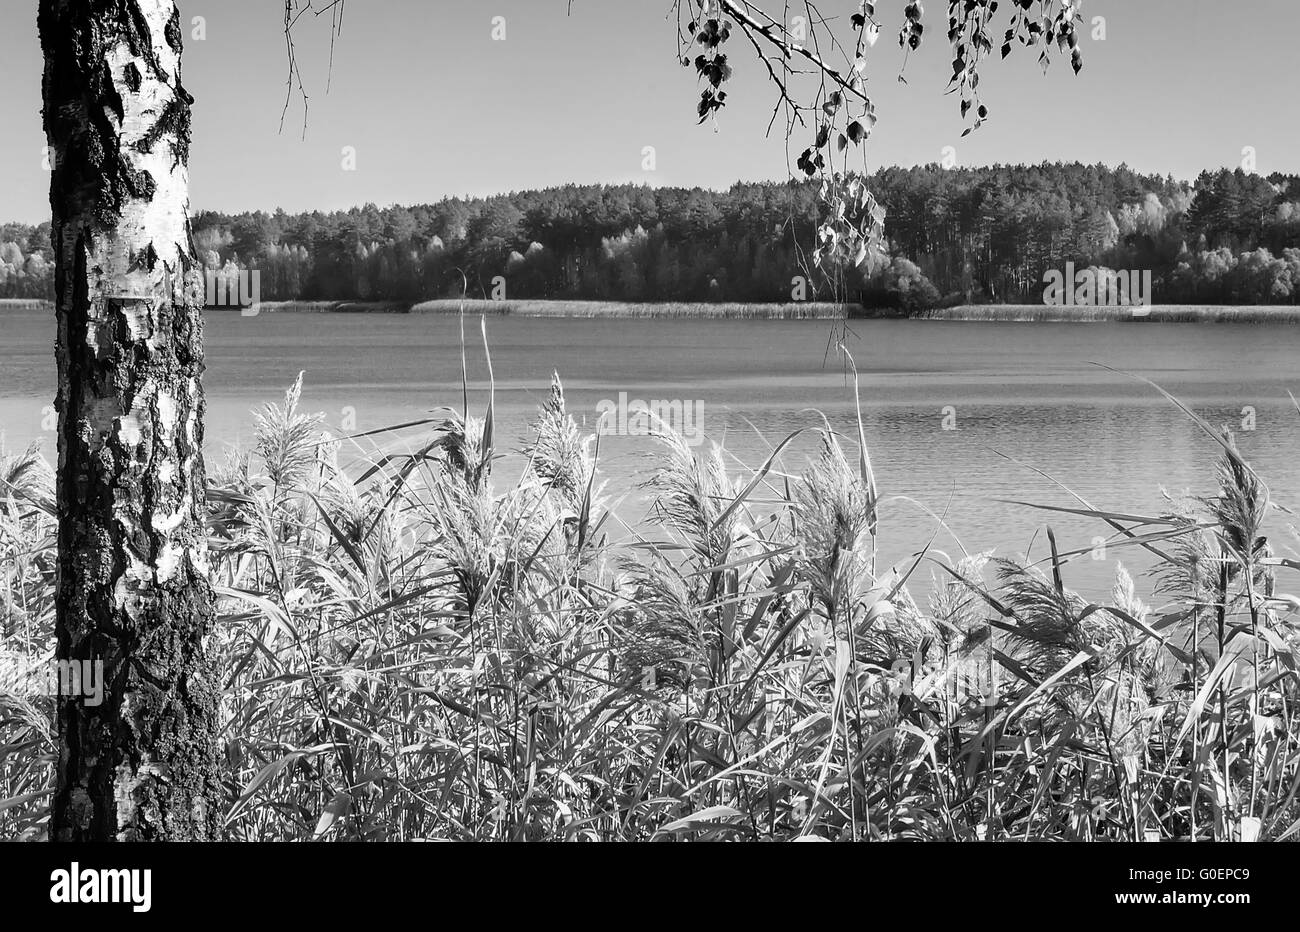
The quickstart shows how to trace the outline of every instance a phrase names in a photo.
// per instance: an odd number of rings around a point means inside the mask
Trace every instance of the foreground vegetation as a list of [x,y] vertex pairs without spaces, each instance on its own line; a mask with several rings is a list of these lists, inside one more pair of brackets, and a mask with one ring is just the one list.
[[[617,534],[598,470],[599,445],[570,419],[558,377],[523,450],[524,478],[505,490],[491,482],[497,450],[491,402],[481,418],[450,410],[404,451],[392,431],[336,440],[300,405],[301,376],[284,401],[257,414],[255,447],[211,465],[211,565],[222,617],[210,648],[221,675],[227,833],[232,840],[611,839],[1293,839],[1300,830],[1300,721],[1295,598],[1280,593],[1275,576],[1300,569],[1261,535],[1270,495],[1227,436],[1196,419],[1222,446],[1215,493],[1148,517],[1077,508],[1111,530],[1111,549],[1141,548],[1158,557],[1151,608],[1121,567],[1109,602],[1089,605],[1067,587],[1071,560],[1048,532],[1049,550],[1035,565],[971,554],[955,565],[927,553],[898,568],[877,565],[876,548],[891,502],[877,490],[860,420],[851,438],[813,422],[821,452],[798,472],[786,472],[780,443],[766,462],[737,471],[720,447],[695,448],[663,429],[649,525]],[[51,469],[34,449],[0,460],[0,559],[5,661],[53,657],[54,536]],[[43,838],[55,750],[51,700],[8,688],[0,697],[0,837]],[[921,606],[907,592],[917,573],[933,574],[932,596]]]

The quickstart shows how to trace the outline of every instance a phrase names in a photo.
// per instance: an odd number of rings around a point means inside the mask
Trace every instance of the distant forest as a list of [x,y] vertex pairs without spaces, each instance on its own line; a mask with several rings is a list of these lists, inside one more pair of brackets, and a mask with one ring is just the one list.
[[[348,300],[410,302],[459,295],[467,279],[470,297],[499,297],[502,280],[510,299],[785,302],[798,297],[833,299],[828,282],[818,273],[803,296],[794,293],[793,279],[806,273],[821,208],[815,183],[740,183],[725,191],[622,185],[576,185],[476,199],[454,198],[416,207],[364,207],[328,213],[198,213],[193,220],[194,243],[205,266],[227,275],[258,268],[262,300]],[[851,300],[910,309],[948,302],[1042,303],[1044,272],[1066,266],[1152,271],[1154,303],[1300,304],[1300,176],[1223,170],[1203,173],[1194,183],[1097,165],[1055,163],[1030,166],[888,168],[872,175],[870,187],[887,212],[885,249],[857,268],[839,273]],[[48,223],[37,226],[0,224],[0,298],[51,298],[53,270]]]

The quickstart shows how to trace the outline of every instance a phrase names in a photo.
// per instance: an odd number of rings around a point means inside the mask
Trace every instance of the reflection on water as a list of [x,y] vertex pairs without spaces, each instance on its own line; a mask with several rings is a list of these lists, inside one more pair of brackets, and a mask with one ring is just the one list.
[[[857,321],[847,343],[860,369],[864,421],[886,507],[881,521],[885,559],[900,562],[929,543],[939,514],[946,519],[932,546],[948,554],[994,549],[1002,555],[1046,552],[1041,529],[1050,521],[1063,550],[1087,547],[1106,530],[1094,522],[1006,504],[1005,499],[1076,507],[1078,502],[1037,468],[1100,508],[1139,513],[1162,509],[1161,490],[1211,492],[1216,445],[1152,388],[1093,363],[1145,375],[1195,407],[1212,423],[1234,427],[1243,450],[1284,504],[1300,503],[1300,468],[1295,464],[1300,418],[1286,391],[1300,389],[1295,367],[1300,329],[1290,326],[996,323]],[[818,410],[850,438],[854,435],[852,383],[828,345],[833,325],[814,321],[670,320],[571,320],[498,318],[487,321],[497,386],[498,436],[509,452],[519,448],[553,370],[562,374],[570,410],[594,431],[600,402],[628,398],[701,401],[704,430],[740,464],[757,465],[790,432],[819,425]],[[208,451],[250,436],[249,408],[278,397],[300,369],[307,371],[305,403],[337,426],[351,413],[359,431],[425,416],[438,406],[461,405],[459,323],[440,317],[265,314],[251,318],[224,313],[208,315]],[[42,408],[53,394],[52,321],[39,314],[0,316],[0,424],[11,447],[42,435]],[[654,441],[644,437],[606,436],[601,441],[602,473],[622,519],[634,523],[646,508],[636,483],[654,468]],[[1102,562],[1083,556],[1072,562],[1068,581],[1094,596],[1108,589],[1117,555],[1136,570],[1148,565],[1139,552],[1110,550]],[[481,346],[470,346],[471,403],[482,413],[488,374]],[[797,473],[816,444],[811,430],[792,443],[780,460],[784,470]],[[1280,517],[1273,530],[1285,548],[1297,546]],[[497,469],[503,482],[518,474],[517,457]]]

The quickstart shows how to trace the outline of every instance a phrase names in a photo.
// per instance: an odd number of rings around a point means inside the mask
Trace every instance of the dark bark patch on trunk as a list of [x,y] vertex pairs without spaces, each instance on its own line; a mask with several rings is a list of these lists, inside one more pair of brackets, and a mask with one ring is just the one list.
[[124,120],[124,105],[120,94],[117,90],[111,76],[111,70],[108,62],[104,62],[100,82],[103,89],[102,94],[104,105],[110,109],[117,118],[118,124]]
[[191,139],[190,120],[190,108],[193,98],[177,83],[176,88],[177,93],[168,103],[163,112],[136,146],[140,152],[150,153],[159,140],[165,139],[172,148],[174,164],[187,164]]
[[102,21],[109,35],[117,34],[127,42],[132,54],[144,60],[158,80],[167,81],[167,76],[154,49],[151,32],[148,21],[136,0],[114,0],[110,3],[104,4],[102,0],[91,0],[96,5],[103,5],[110,7]]
[[137,66],[132,62],[127,64],[124,70],[124,79],[127,85],[128,91],[133,94],[138,92],[141,86],[142,76]]
[[180,25],[179,9],[174,8],[172,14],[169,18],[165,28],[165,39],[169,47],[179,56],[183,53],[183,44],[182,31]]

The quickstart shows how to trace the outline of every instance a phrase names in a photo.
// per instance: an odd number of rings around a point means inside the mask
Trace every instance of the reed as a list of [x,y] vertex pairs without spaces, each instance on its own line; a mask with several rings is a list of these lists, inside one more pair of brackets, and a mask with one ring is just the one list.
[[[302,380],[256,416],[256,444],[211,465],[210,551],[221,616],[212,651],[221,671],[227,832],[231,839],[417,840],[902,839],[925,840],[1283,840],[1300,834],[1300,707],[1295,673],[1298,599],[1283,593],[1300,560],[1259,530],[1273,501],[1232,440],[1184,408],[1221,448],[1212,493],[1150,516],[1076,508],[1110,530],[1110,548],[1146,550],[1159,560],[1147,604],[1122,566],[1107,602],[1090,605],[1067,586],[1073,559],[1051,536],[1029,563],[973,556],[955,564],[927,552],[896,568],[877,565],[877,537],[890,523],[859,434],[849,439],[815,423],[820,453],[791,471],[780,442],[763,463],[737,471],[717,446],[694,447],[665,429],[651,489],[657,504],[645,526],[617,532],[594,438],[570,418],[558,376],[522,451],[501,450],[491,409],[449,411],[424,423],[353,437],[332,437],[302,406]],[[51,657],[54,587],[52,472],[34,450],[0,459],[0,558],[5,652],[24,658]],[[0,687],[0,837],[43,839],[54,753],[51,700]],[[493,482],[493,463],[503,454],[522,458],[522,479],[502,489]],[[928,604],[914,602],[907,585],[919,571],[935,578]]]

